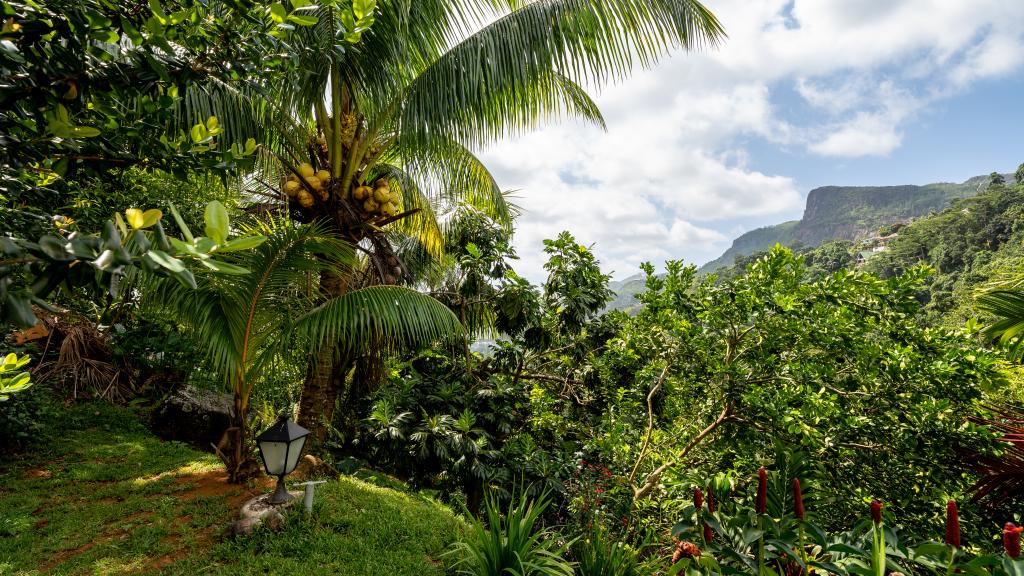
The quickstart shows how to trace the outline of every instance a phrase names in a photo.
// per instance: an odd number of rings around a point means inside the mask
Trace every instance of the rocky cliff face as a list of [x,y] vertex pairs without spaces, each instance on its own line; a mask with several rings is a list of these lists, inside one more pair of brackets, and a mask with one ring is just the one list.
[[703,266],[700,272],[710,272],[732,264],[737,256],[743,256],[766,250],[777,243],[787,246],[799,243],[805,246],[816,246],[830,239],[857,240],[871,235],[882,226],[924,215],[945,208],[953,200],[976,194],[987,181],[987,176],[978,176],[961,183],[938,183],[921,186],[911,185],[866,187],[825,186],[809,191],[802,219],[762,228],[742,234],[723,255]]

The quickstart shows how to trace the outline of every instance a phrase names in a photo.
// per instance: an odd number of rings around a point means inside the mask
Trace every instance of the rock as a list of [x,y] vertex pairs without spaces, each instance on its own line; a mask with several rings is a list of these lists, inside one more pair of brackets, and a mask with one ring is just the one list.
[[252,533],[261,521],[259,518],[244,518],[229,525],[226,530],[224,536],[226,538],[233,538],[243,536],[247,536]]
[[299,491],[290,491],[289,493],[293,496],[293,500],[280,504],[271,504],[269,500],[272,494],[263,494],[251,499],[242,505],[240,515],[243,519],[248,518],[262,519],[277,514],[302,499],[303,492]]
[[240,514],[241,518],[227,527],[224,534],[224,538],[231,538],[250,535],[259,525],[264,524],[272,530],[280,530],[283,526],[284,519],[283,512],[297,502],[301,502],[303,493],[298,491],[290,491],[293,499],[282,504],[269,504],[270,494],[264,494],[249,500],[241,507]]
[[306,454],[300,460],[293,474],[294,478],[309,479],[330,477],[335,478],[340,473],[324,461],[312,455]]
[[174,440],[192,444],[204,450],[213,451],[212,445],[216,445],[225,431],[230,425],[234,411],[233,396],[190,386],[183,386],[170,395],[154,414],[152,420],[152,429],[156,435],[166,440]]

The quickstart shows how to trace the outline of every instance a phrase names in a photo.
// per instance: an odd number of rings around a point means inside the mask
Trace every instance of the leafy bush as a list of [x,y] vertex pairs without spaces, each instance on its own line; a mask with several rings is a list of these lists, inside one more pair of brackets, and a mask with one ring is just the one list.
[[45,388],[40,386],[34,386],[15,395],[0,403],[0,451],[7,450],[22,450],[43,437],[47,429],[47,422],[56,416],[57,410],[53,400]]
[[573,566],[562,557],[568,545],[559,543],[560,538],[555,530],[539,526],[539,519],[550,503],[545,494],[531,502],[525,492],[520,492],[518,499],[509,504],[503,517],[497,498],[492,494],[486,497],[486,524],[476,519],[471,520],[471,533],[469,539],[456,543],[449,554],[457,559],[455,565],[459,574],[475,576],[505,576],[509,574],[524,576],[573,576]]

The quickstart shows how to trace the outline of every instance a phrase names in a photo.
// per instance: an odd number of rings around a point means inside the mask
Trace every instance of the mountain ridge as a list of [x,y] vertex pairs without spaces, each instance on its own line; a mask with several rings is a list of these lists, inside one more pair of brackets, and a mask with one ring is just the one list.
[[732,265],[736,258],[766,250],[777,243],[786,246],[796,245],[813,247],[832,239],[860,240],[871,235],[881,227],[908,220],[944,209],[954,200],[975,195],[985,187],[989,176],[975,176],[961,183],[941,182],[922,185],[862,186],[824,186],[813,189],[808,194],[802,218],[758,228],[740,235],[722,255],[700,267],[700,272],[707,273]]

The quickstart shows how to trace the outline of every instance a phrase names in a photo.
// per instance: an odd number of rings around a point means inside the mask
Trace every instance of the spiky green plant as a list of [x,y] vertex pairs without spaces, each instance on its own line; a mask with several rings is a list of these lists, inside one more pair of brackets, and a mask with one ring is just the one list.
[[545,493],[531,502],[524,489],[518,496],[511,499],[507,507],[503,512],[495,494],[490,494],[486,497],[485,522],[475,519],[471,519],[471,530],[466,540],[455,543],[449,555],[454,557],[457,573],[470,576],[573,576],[573,565],[563,557],[570,543],[560,543],[560,536],[556,530],[540,526],[540,517],[550,504]]
[[578,563],[576,571],[579,576],[639,576],[639,558],[637,552],[625,543],[610,538],[608,532],[596,521],[593,530],[579,539],[574,547]]

